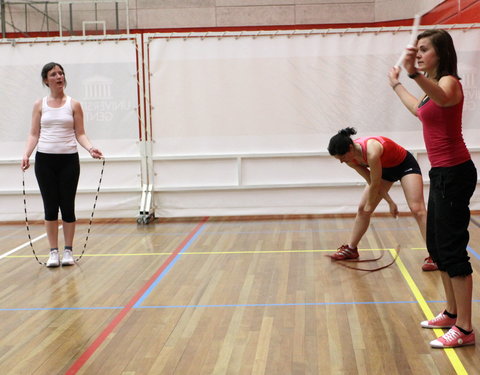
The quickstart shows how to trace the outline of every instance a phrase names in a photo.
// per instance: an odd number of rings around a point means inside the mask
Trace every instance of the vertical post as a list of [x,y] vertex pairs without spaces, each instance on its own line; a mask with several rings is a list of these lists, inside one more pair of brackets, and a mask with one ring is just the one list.
[[58,9],[58,17],[59,31],[59,35],[61,39],[63,37],[62,28],[62,14],[61,3],[59,2],[57,3]]
[[115,9],[116,25],[116,32],[119,33],[119,12],[118,3],[116,0],[115,5]]
[[2,35],[3,40],[6,36],[6,30],[5,11],[5,0],[0,0],[1,23]]
[[27,8],[27,4],[25,4],[24,11],[24,16],[25,28],[25,32],[28,32],[28,18],[27,14],[28,14]]
[[149,41],[145,39],[142,35],[136,37],[137,42],[140,47],[137,48],[138,74],[137,78],[139,94],[139,104],[140,147],[141,161],[141,172],[142,196],[139,216],[136,223],[143,224],[147,224],[155,219],[154,185],[154,178],[153,153],[151,129],[151,105],[148,87],[150,87],[150,70],[148,61],[145,58],[148,48]]
[[69,8],[70,24],[70,35],[73,35],[73,7],[72,3],[69,3]]
[[130,33],[129,22],[129,7],[128,0],[125,0],[126,10],[125,8],[126,16],[125,15],[126,23],[126,33],[128,34]]
[[48,3],[45,3],[45,13],[44,17],[46,18],[47,31],[47,35],[50,36],[49,31],[50,33],[49,26],[49,22],[48,7]]

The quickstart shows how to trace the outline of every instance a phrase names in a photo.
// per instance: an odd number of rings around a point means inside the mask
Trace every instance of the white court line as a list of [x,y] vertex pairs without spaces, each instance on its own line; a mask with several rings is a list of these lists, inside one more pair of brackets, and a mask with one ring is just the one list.
[[[0,259],[2,259],[8,256],[25,247],[30,245],[30,243],[29,241],[25,243],[5,253],[1,255],[0,254]],[[47,234],[46,233],[32,240],[32,244],[33,243],[45,237],[46,237]]]
[[[30,241],[27,242],[5,253],[1,255],[0,256],[0,260],[24,248],[25,247],[30,245]],[[41,239],[45,238],[48,235],[45,233],[31,240],[32,244]],[[60,230],[62,227],[62,225],[60,225],[58,229]]]

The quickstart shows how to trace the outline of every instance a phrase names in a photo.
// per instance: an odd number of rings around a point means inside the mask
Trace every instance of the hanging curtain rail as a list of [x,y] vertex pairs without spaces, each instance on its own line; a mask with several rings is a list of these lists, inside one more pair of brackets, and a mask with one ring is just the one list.
[[[209,38],[237,38],[247,37],[251,38],[264,37],[268,37],[272,38],[279,37],[285,37],[319,35],[326,36],[331,35],[356,34],[360,35],[366,33],[386,33],[409,32],[412,30],[412,26],[391,26],[387,27],[374,27],[352,28],[343,28],[339,29],[335,28],[323,29],[299,30],[275,30],[253,31],[227,31],[215,32],[211,31],[203,32],[181,32],[159,33],[148,34],[154,38],[176,39],[181,38],[185,39],[194,38],[198,38],[202,39]],[[460,30],[467,31],[471,29],[476,29],[480,28],[480,23],[474,23],[470,24],[460,24],[424,25],[420,25],[420,30],[431,29]]]
[[58,37],[44,37],[26,38],[0,39],[0,44],[12,44],[13,46],[17,44],[47,43],[64,43],[77,42],[98,41],[96,42],[111,41],[136,40],[136,34],[130,34],[110,35],[98,35],[80,36]]

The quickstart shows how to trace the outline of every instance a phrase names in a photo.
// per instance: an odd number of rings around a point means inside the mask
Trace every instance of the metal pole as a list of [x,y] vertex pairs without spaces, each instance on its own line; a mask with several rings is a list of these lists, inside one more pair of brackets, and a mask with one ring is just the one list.
[[70,20],[70,35],[73,35],[73,12],[72,3],[69,4]]
[[[27,4],[25,4],[24,8],[24,12],[25,18],[24,16],[25,28],[25,32],[28,32],[28,18],[27,13],[28,15],[27,8]],[[13,19],[12,22],[13,24]]]
[[59,35],[61,39],[63,37],[62,26],[62,11],[60,1],[58,4],[57,2],[58,10],[58,17],[59,31]]
[[6,35],[6,29],[5,10],[5,0],[0,0],[0,4],[1,20],[2,38],[5,39]]
[[126,31],[128,35],[130,33],[129,22],[129,7],[128,0],[125,0],[126,10],[125,8],[126,16]]
[[116,31],[118,34],[119,30],[119,13],[118,2],[115,2],[115,8],[116,24]]
[[48,5],[49,4],[45,3],[45,8],[44,17],[46,17],[47,33],[48,37],[50,35],[49,32],[50,31],[49,28],[49,18],[50,18],[48,14]]

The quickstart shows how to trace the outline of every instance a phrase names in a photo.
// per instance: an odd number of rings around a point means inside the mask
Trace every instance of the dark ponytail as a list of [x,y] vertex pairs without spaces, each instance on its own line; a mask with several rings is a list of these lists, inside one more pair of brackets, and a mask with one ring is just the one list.
[[328,148],[329,153],[333,156],[338,155],[343,155],[348,152],[353,141],[350,136],[357,133],[355,129],[351,127],[348,127],[341,130],[334,136],[330,140]]

